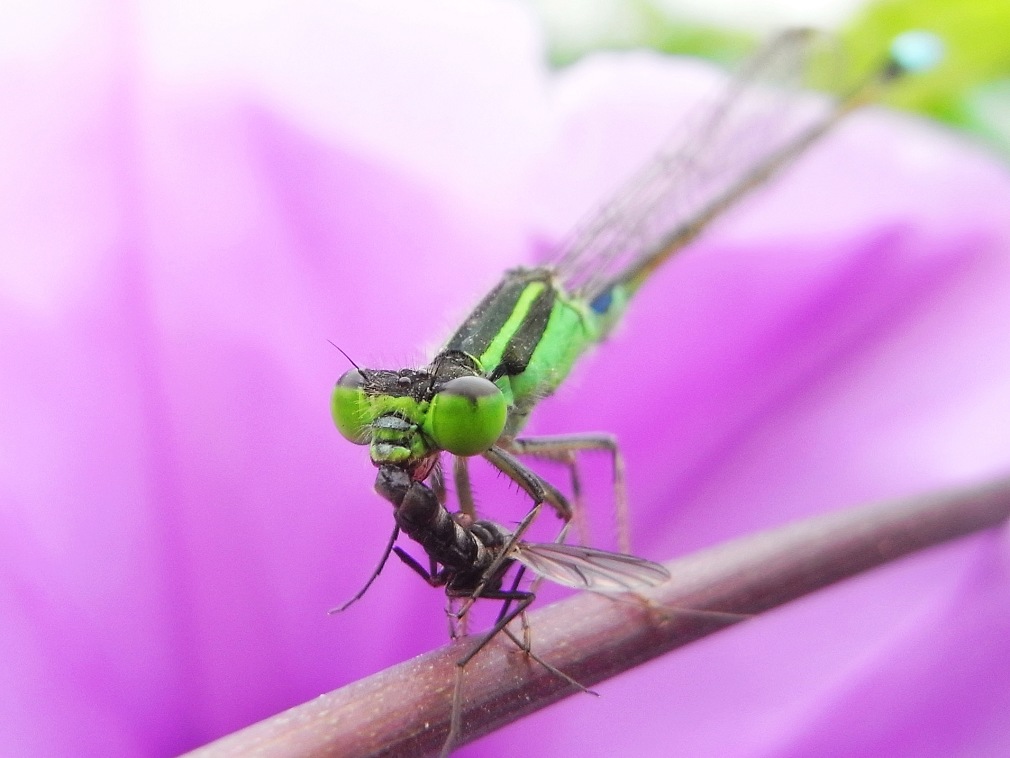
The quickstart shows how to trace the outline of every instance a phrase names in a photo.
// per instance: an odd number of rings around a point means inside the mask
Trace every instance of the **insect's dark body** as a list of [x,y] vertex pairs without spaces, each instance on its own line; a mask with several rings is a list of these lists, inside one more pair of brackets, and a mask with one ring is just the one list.
[[480,597],[500,599],[521,599],[530,593],[507,592],[505,598],[500,591],[502,579],[514,561],[510,559],[502,560],[492,574],[488,572],[513,535],[503,527],[493,522],[481,520],[473,521],[461,514],[451,514],[438,499],[434,491],[396,466],[381,466],[378,473],[375,489],[394,506],[394,517],[398,528],[423,548],[432,563],[427,572],[398,548],[396,553],[434,586],[444,586],[449,597],[469,597],[480,588]]

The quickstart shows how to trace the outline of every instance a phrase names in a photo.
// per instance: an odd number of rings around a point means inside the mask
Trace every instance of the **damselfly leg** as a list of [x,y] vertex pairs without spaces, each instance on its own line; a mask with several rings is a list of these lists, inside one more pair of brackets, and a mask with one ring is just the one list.
[[613,475],[612,486],[618,547],[621,552],[631,553],[630,527],[624,463],[616,438],[612,434],[600,433],[571,434],[516,438],[498,444],[516,455],[528,455],[532,457],[559,462],[568,466],[573,494],[573,516],[581,532],[582,542],[588,544],[585,527],[580,524],[585,518],[585,508],[582,501],[581,478],[579,474],[577,453],[587,451],[600,451],[610,455]]

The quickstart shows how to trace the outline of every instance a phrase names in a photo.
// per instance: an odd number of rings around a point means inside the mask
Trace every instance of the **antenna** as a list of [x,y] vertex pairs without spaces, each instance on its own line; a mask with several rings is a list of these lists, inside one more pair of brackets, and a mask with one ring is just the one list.
[[353,367],[364,374],[364,373],[360,366],[338,345],[331,340],[327,339],[327,341],[341,353],[348,361]]

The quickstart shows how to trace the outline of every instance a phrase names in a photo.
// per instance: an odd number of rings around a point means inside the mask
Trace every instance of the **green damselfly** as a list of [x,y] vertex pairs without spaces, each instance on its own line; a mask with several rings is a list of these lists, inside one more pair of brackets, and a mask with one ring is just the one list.
[[[529,438],[518,437],[535,405],[556,390],[580,356],[607,336],[637,290],[657,267],[681,250],[727,208],[789,164],[852,110],[875,99],[878,90],[906,72],[930,67],[938,56],[935,37],[913,32],[896,39],[889,57],[874,75],[837,100],[802,96],[781,84],[804,73],[813,48],[823,37],[808,29],[784,31],[759,51],[716,101],[696,114],[688,126],[612,199],[573,232],[548,265],[508,270],[498,285],[484,297],[427,367],[392,370],[352,368],[337,381],[330,406],[337,429],[350,441],[367,446],[374,466],[399,468],[415,481],[428,481],[444,503],[445,487],[440,461],[443,451],[453,455],[453,477],[461,514],[477,519],[467,465],[469,457],[480,455],[529,494],[536,507],[547,502],[566,523],[573,516],[572,504],[558,489],[519,460],[524,455],[561,461],[570,467],[576,508],[579,494],[575,455],[584,450],[603,450],[612,456],[620,547],[628,550],[623,464],[615,438],[605,432]],[[398,533],[394,532],[381,561],[388,558]]]
[[[579,509],[579,485],[575,457],[580,451],[597,450],[611,454],[619,525],[626,523],[623,465],[615,438],[605,433],[518,437],[535,405],[558,389],[579,356],[607,337],[635,293],[658,267],[686,246],[726,209],[786,167],[851,111],[875,99],[879,89],[908,72],[930,67],[939,55],[936,39],[916,32],[897,38],[886,61],[872,76],[838,99],[800,94],[781,84],[805,70],[818,35],[808,30],[790,30],[764,46],[714,103],[695,114],[692,122],[610,201],[574,231],[548,265],[510,270],[480,302],[426,367],[384,370],[355,367],[339,378],[330,400],[333,419],[343,437],[367,447],[377,472],[375,490],[393,505],[396,524],[378,567],[347,607],[365,593],[393,551],[433,586],[444,586],[451,598],[466,598],[454,617],[462,618],[472,602],[481,597],[505,602],[496,624],[458,664],[461,669],[495,634],[504,631],[529,654],[528,643],[519,643],[505,625],[524,611],[534,595],[518,590],[518,577],[504,590],[504,574],[517,562],[560,584],[604,591],[636,591],[662,580],[662,568],[643,559],[590,549],[578,554],[522,541],[522,535],[545,502],[568,524],[574,511],[566,496],[518,459],[525,454],[566,463],[571,471],[574,508]],[[467,464],[468,458],[480,455],[532,497],[533,506],[514,531],[477,518]],[[448,512],[441,453],[451,453],[459,512]],[[426,569],[395,545],[401,529],[425,550],[431,568]],[[448,748],[458,732],[460,681],[457,677]],[[570,571],[602,583],[572,581]],[[627,530],[619,528],[619,544],[627,550]],[[633,577],[621,586],[621,574]]]

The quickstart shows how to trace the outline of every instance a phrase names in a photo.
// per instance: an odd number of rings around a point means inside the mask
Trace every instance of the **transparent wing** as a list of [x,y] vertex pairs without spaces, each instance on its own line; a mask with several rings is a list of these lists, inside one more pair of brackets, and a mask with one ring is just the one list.
[[610,552],[580,546],[550,543],[527,543],[519,542],[513,556],[515,559],[538,575],[565,586],[605,593],[614,593],[640,590],[659,585],[670,578],[670,574],[662,565],[630,555]]
[[761,49],[730,83],[720,97],[694,113],[641,172],[632,178],[613,198],[580,224],[561,246],[553,265],[566,289],[590,301],[614,283],[632,277],[649,259],[664,259],[691,240],[728,203],[743,193],[735,188],[743,183],[753,186],[755,173],[793,142],[802,141],[810,126],[831,118],[832,103],[827,97],[801,96],[798,90],[803,82],[813,50],[826,38],[810,30],[794,29],[782,33]]

